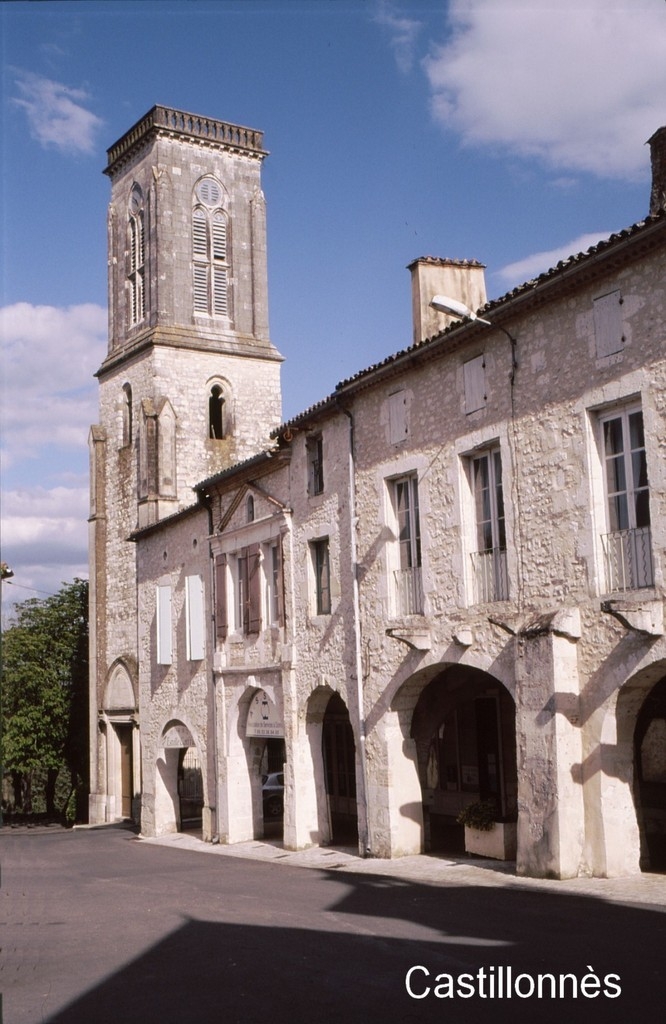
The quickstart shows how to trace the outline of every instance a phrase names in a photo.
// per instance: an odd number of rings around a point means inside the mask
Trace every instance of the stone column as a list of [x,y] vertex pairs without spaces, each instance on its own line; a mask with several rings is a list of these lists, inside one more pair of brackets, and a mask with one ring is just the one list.
[[387,712],[367,743],[369,840],[372,856],[390,858],[423,853],[423,819],[422,792],[418,774],[416,747],[415,741],[404,737],[397,712]]
[[576,876],[579,871],[584,832],[583,792],[580,777],[582,750],[579,716],[580,688],[577,661],[576,642],[580,637],[580,620],[578,610],[565,610],[540,617],[523,628],[518,638],[516,673],[516,714],[518,789],[518,838],[517,873],[521,875],[560,878]]

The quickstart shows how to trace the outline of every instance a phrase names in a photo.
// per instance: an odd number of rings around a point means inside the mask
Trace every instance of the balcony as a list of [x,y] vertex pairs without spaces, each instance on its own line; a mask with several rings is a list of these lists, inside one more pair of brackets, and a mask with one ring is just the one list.
[[494,548],[488,550],[471,554],[476,593],[476,603],[485,603],[508,600],[509,596],[509,589],[507,563],[507,553],[505,549]]
[[654,582],[654,569],[651,544],[651,531],[649,526],[617,531],[602,536],[606,572],[607,592],[619,592],[644,588],[652,586]]
[[394,583],[396,602],[396,612],[400,616],[423,614],[422,570],[420,566],[394,571]]

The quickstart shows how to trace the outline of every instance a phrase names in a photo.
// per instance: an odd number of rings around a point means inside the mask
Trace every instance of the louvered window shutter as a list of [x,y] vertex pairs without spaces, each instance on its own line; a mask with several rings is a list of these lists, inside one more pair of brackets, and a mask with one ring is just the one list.
[[226,255],[227,240],[226,235],[226,219],[223,213],[216,213],[213,219],[213,228],[212,232],[213,240],[213,258],[217,260],[226,261]]
[[259,568],[260,564],[260,549],[258,544],[253,544],[247,548],[248,601],[247,631],[250,635],[259,633],[261,628],[261,585]]
[[208,312],[208,270],[206,266],[194,264],[194,309],[198,312]]
[[226,639],[228,632],[227,605],[227,592],[226,588],[227,576],[226,570],[227,564],[227,560],[226,555],[222,554],[215,557],[215,620],[216,636],[217,640],[222,640]]
[[227,295],[227,273],[226,268],[215,266],[213,268],[214,293],[213,302],[213,311],[215,315],[227,315],[228,308]]
[[206,215],[203,210],[196,209],[193,214],[193,253],[195,257],[206,260],[208,259],[207,230],[207,220]]
[[283,567],[282,544],[282,539],[280,536],[276,545],[277,567],[277,578],[276,582],[277,600],[278,623],[281,627],[285,625],[285,609],[284,588]]

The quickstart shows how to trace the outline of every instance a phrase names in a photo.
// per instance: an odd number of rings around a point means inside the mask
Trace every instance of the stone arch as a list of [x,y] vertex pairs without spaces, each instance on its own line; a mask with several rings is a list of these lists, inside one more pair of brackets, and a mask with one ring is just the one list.
[[206,435],[208,440],[216,442],[228,439],[233,433],[234,418],[233,413],[233,394],[230,382],[224,377],[217,375],[206,380],[205,391]]
[[274,683],[263,680],[257,681],[254,676],[248,676],[236,699],[230,702],[226,709],[227,725],[226,753],[221,778],[221,804],[222,832],[229,843],[239,842],[262,837],[265,829],[262,786],[262,779],[267,763],[267,737],[247,734],[252,705],[258,698],[265,699],[272,707],[275,716],[281,720],[283,716],[279,689]]
[[[659,822],[661,808],[650,806],[652,795],[646,790],[642,767],[641,749],[650,719],[648,700],[653,697],[661,703],[666,686],[666,659],[660,659],[634,673],[614,694],[608,704],[603,720],[600,738],[595,750],[588,757],[596,768],[599,800],[586,800],[586,823],[588,856],[595,874],[612,876],[636,873],[641,870],[653,870],[651,859],[659,861],[659,853],[651,838],[662,826],[666,836],[666,807],[663,816],[663,827]],[[587,770],[588,780],[593,773]],[[666,758],[666,748],[661,753]]]
[[[375,804],[372,809],[371,846],[374,855],[393,857],[422,852],[450,841],[462,848],[462,827],[455,824],[457,814],[465,804],[480,798],[488,788],[496,788],[500,814],[515,818],[517,798],[515,704],[511,690],[495,675],[471,664],[440,662],[420,670],[403,680],[393,693],[390,703],[368,739],[369,772],[373,763],[383,766],[383,778],[374,784]],[[458,714],[466,716],[467,730],[472,729],[473,741],[467,742],[470,764],[460,762]],[[449,733],[456,736],[457,749],[449,744]],[[491,739],[496,725],[497,741]],[[446,743],[442,726],[447,727]]]
[[102,705],[104,710],[108,712],[133,711],[137,708],[131,669],[121,660],[117,660],[111,667],[108,674]]
[[361,768],[359,761],[359,746],[350,718],[347,704],[342,694],[327,683],[323,683],[312,691],[304,710],[304,753],[309,770],[302,775],[299,788],[300,797],[299,806],[300,825],[310,837],[310,843],[326,845],[332,842],[345,843],[358,843],[356,784]]
[[201,803],[210,803],[205,800],[206,782],[205,760],[196,732],[185,719],[172,717],[168,719],[161,730],[155,761],[153,823],[153,833],[159,835],[179,831],[183,828],[183,797],[184,759],[187,751],[192,750],[197,752],[199,770],[201,774]]
[[135,674],[134,665],[119,659],[110,666],[102,700],[102,709],[97,736],[98,744],[98,762],[105,775],[106,809],[104,818],[108,821],[127,819],[138,820],[140,797],[140,744],[138,728],[138,715],[135,691]]

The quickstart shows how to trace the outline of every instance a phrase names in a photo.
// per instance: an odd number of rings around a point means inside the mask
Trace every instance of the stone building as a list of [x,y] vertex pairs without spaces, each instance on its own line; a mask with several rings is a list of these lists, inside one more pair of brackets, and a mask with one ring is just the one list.
[[[126,313],[112,303],[111,352],[101,372],[102,424],[93,430],[93,586],[98,604],[93,764],[100,789],[92,803],[102,821],[131,811],[119,805],[123,728],[133,727],[135,813],[146,835],[173,830],[198,806],[205,840],[233,843],[265,834],[262,780],[268,771],[284,773],[283,841],[288,848],[350,841],[377,858],[462,847],[461,809],[480,800],[493,807],[497,832],[515,833],[517,872],[536,876],[615,875],[663,866],[666,831],[666,641],[664,634],[666,379],[666,219],[663,176],[666,128],[652,137],[653,181],[650,215],[643,221],[488,304],[481,263],[426,257],[410,264],[414,329],[411,346],[343,382],[316,406],[279,425],[278,356],[262,332],[236,335],[210,311],[197,317],[196,211],[205,204],[196,190],[203,174],[224,188],[225,214],[251,223],[258,183],[230,170],[250,164],[256,174],[263,152],[256,132],[251,153],[229,141],[201,142],[201,120],[158,109],[110,151],[115,217],[124,217],[128,249],[115,288],[132,294],[131,231],[134,183],[149,197],[159,276],[159,187],[177,165],[183,214],[178,290],[180,326],[161,341],[159,307],[135,344]],[[233,429],[227,448],[206,434],[216,382],[233,398]],[[166,408],[178,492],[160,493],[160,416]],[[136,436],[123,446],[124,384],[131,386]],[[145,450],[156,453],[154,495],[143,492]],[[170,225],[178,223],[177,196],[161,200]],[[242,401],[250,402],[254,434],[243,416]]]

